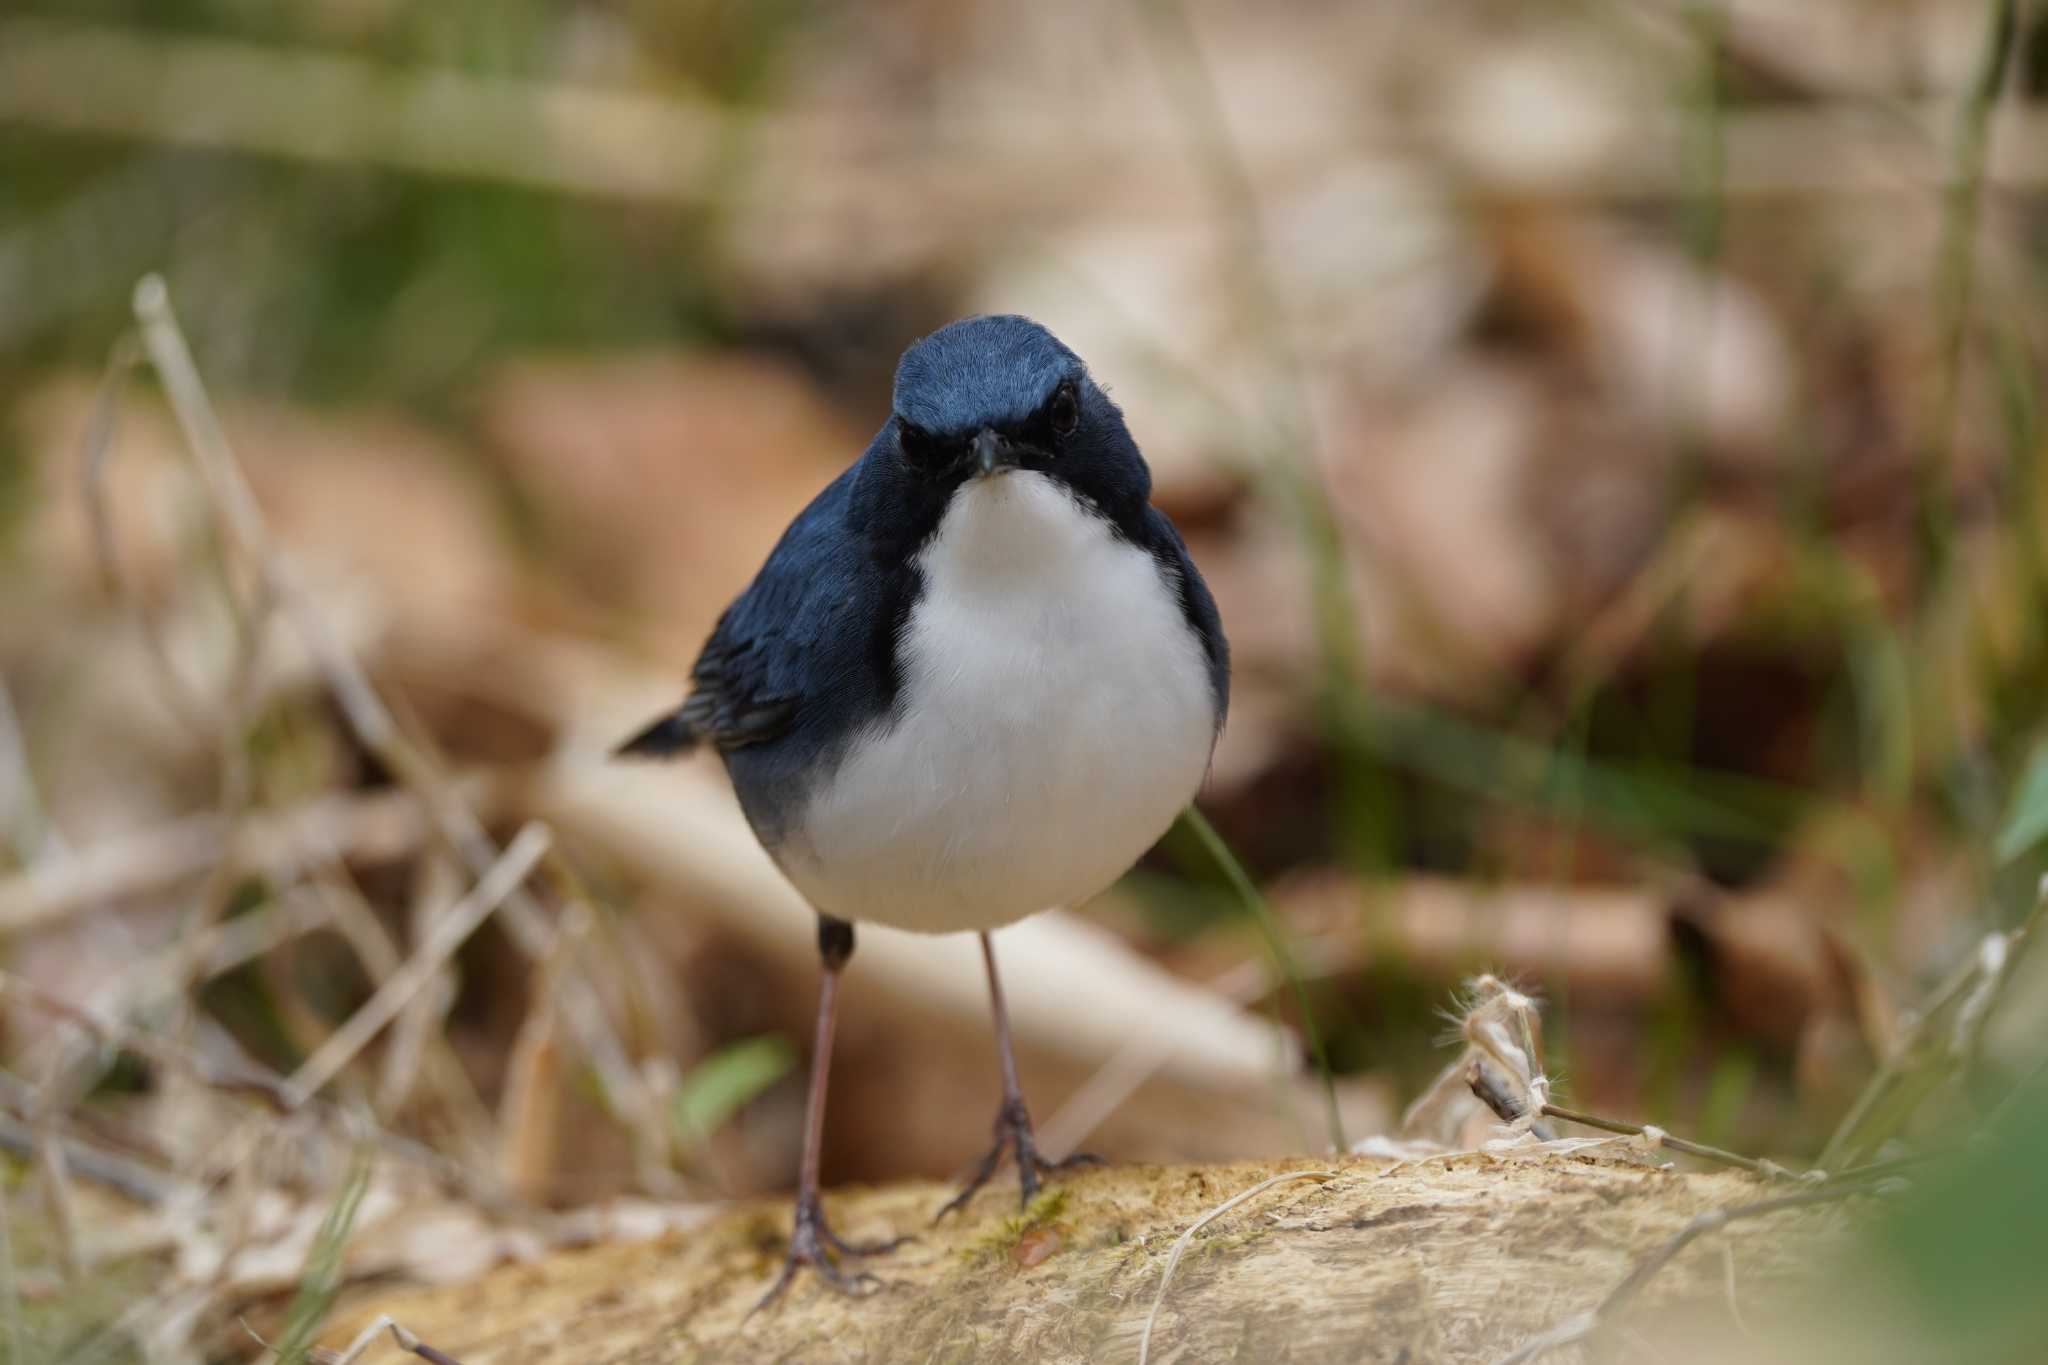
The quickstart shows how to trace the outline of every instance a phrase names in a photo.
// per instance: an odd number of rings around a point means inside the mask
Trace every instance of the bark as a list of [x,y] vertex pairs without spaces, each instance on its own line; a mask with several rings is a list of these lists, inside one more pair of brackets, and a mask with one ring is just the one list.
[[[805,1276],[779,1305],[745,1317],[778,1266],[789,1224],[785,1203],[746,1203],[696,1231],[657,1242],[594,1248],[496,1272],[477,1283],[359,1299],[327,1335],[337,1347],[380,1312],[466,1365],[753,1360],[1132,1362],[1174,1240],[1207,1212],[1276,1173],[1319,1169],[1306,1159],[1215,1166],[1125,1167],[1072,1174],[1018,1215],[1013,1184],[981,1194],[962,1217],[927,1226],[948,1191],[926,1182],[829,1194],[827,1209],[841,1235],[862,1240],[912,1232],[920,1240],[866,1264],[886,1282],[878,1293],[852,1300]],[[1736,1173],[1686,1174],[1593,1157],[1547,1157],[1507,1161],[1477,1155],[1402,1164],[1353,1157],[1330,1166],[1338,1178],[1275,1185],[1198,1232],[1173,1274],[1151,1344],[1151,1360],[1491,1362],[1557,1321],[1588,1308],[1697,1214],[1770,1194],[1759,1181]],[[1735,1225],[1688,1248],[1633,1301],[1617,1328],[1654,1323],[1682,1302],[1712,1306],[1738,1271],[1747,1297],[1777,1294],[1811,1256],[1833,1213],[1810,1210]]]

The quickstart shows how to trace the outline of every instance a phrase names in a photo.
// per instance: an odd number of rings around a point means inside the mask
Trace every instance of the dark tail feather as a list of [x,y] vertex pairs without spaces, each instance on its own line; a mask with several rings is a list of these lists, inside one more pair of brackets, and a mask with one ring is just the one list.
[[663,715],[614,749],[614,757],[659,758],[676,756],[694,749],[700,740],[700,735],[680,709]]

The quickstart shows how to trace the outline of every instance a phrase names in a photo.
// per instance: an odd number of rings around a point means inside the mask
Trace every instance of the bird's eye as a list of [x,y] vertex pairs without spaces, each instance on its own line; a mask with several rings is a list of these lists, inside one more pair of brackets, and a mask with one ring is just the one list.
[[943,462],[945,455],[942,442],[919,426],[899,418],[898,423],[899,444],[908,463],[918,468],[932,468]]
[[1062,437],[1070,435],[1076,430],[1079,420],[1078,398],[1074,386],[1070,383],[1063,383],[1054,394],[1049,407],[1050,424],[1055,434]]

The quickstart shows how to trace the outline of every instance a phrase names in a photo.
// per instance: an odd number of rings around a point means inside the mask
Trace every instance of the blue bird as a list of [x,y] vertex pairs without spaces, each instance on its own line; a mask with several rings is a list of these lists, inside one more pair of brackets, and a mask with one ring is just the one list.
[[839,976],[853,953],[856,921],[921,932],[979,932],[995,1018],[1003,1087],[993,1147],[943,1214],[961,1206],[1011,1154],[1026,1202],[1055,1165],[1039,1155],[1018,1078],[990,931],[1049,907],[1078,905],[1111,885],[1165,832],[1201,786],[1228,706],[1229,653],[1216,606],[1173,524],[1150,503],[1151,475],[1119,409],[1075,354],[1035,321],[1010,314],[962,319],[911,345],[896,370],[892,413],[859,460],[822,491],[789,527],[750,586],[724,612],[694,666],[687,700],[620,746],[622,755],[665,756],[713,745],[760,842],[818,914],[823,974],[794,1231],[781,1273],[761,1303],[773,1301],[806,1265],[842,1291],[873,1287],[873,1276],[846,1274],[836,1258],[875,1254],[896,1244],[847,1244],[827,1226],[818,1197],[818,1163]]

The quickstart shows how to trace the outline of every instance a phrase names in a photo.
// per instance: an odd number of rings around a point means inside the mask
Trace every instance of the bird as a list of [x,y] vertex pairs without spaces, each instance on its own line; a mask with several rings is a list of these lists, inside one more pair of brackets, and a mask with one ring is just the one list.
[[990,1150],[938,1218],[963,1206],[1010,1155],[1027,1205],[1046,1176],[1092,1156],[1051,1163],[1040,1153],[1019,1080],[992,932],[1047,908],[1079,906],[1119,879],[1170,827],[1203,786],[1229,705],[1230,653],[1216,604],[1174,524],[1151,501],[1151,472],[1117,404],[1070,347],[1026,316],[965,317],[913,342],[899,358],[889,415],[862,454],[795,517],[750,584],[721,615],[694,664],[684,700],[616,748],[626,758],[670,758],[707,746],[719,754],[753,834],[817,915],[821,979],[794,1225],[782,1268],[756,1309],[775,1301],[805,1267],[845,1293],[871,1292],[880,1282],[841,1263],[886,1252],[902,1242],[849,1243],[828,1225],[819,1196],[819,1163],[840,977],[853,955],[857,923],[923,933],[978,933],[990,994],[1002,1089]]

